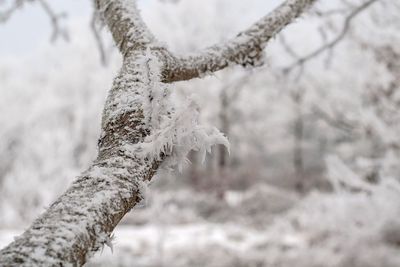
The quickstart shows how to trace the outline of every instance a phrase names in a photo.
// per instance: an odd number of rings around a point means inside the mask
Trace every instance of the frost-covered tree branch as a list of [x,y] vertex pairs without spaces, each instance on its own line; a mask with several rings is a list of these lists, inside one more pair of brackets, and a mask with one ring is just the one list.
[[216,129],[199,125],[197,105],[194,101],[188,100],[182,107],[176,106],[169,98],[170,89],[165,82],[194,78],[204,73],[218,70],[232,63],[256,65],[266,42],[286,25],[301,14],[314,0],[289,0],[228,44],[215,46],[197,56],[177,59],[165,48],[159,45],[142,20],[133,0],[95,0],[96,7],[112,34],[123,56],[123,65],[112,86],[103,111],[101,136],[98,145],[98,156],[91,166],[76,179],[68,190],[61,196],[20,236],[0,252],[0,266],[79,266],[84,264],[90,256],[105,244],[111,246],[111,236],[112,232],[124,215],[143,199],[143,189],[159,168],[161,164],[180,165],[190,150],[197,150],[206,153],[212,145],[219,144],[227,145],[227,139]]
[[156,40],[143,21],[135,5],[135,1],[128,1],[120,0],[116,1],[106,0],[96,0],[95,3],[100,15],[102,15],[104,20],[111,32],[115,42],[118,46],[122,54],[126,57],[129,52],[156,46]]
[[317,0],[287,0],[272,12],[261,19],[246,30],[240,33],[234,38],[227,42],[222,44],[217,44],[193,55],[182,57],[172,57],[168,58],[166,66],[163,72],[164,80],[168,82],[173,81],[187,80],[205,75],[222,69],[230,65],[237,64],[245,66],[256,66],[262,64],[263,51],[268,41],[304,12],[309,7]]

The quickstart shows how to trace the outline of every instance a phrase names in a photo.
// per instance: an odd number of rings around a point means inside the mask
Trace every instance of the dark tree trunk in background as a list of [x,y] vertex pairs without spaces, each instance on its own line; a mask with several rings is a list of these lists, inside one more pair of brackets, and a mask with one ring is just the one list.
[[296,182],[295,186],[297,191],[302,193],[305,189],[305,179],[306,179],[304,171],[303,149],[304,133],[304,119],[302,111],[303,99],[303,92],[300,90],[292,93],[292,98],[295,104],[295,110],[294,133],[293,161],[294,170],[296,178]]
[[[228,178],[229,179],[227,171],[228,159],[228,152],[224,146],[220,145],[218,147],[219,151],[218,152],[218,167],[217,171],[218,175],[217,197],[220,199],[225,199],[225,193],[229,184]],[[230,130],[229,111],[229,100],[227,94],[227,88],[223,88],[220,95],[220,110],[219,115],[220,125],[220,129],[225,135],[229,137]]]

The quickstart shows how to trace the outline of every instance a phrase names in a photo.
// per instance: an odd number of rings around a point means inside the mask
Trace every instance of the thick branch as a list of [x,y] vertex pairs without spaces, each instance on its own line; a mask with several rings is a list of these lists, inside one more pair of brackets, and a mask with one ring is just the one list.
[[[132,146],[142,141],[149,132],[143,113],[143,104],[148,88],[148,67],[144,58],[149,54],[145,47],[153,45],[149,39],[148,44],[136,42],[135,50],[127,54],[128,41],[135,33],[124,32],[120,27],[127,29],[131,20],[127,18],[133,13],[123,14],[125,10],[120,7],[120,1],[113,1],[113,4],[109,4],[105,14],[113,22],[111,28],[115,40],[122,42],[121,50],[125,52],[124,62],[119,74],[115,79],[104,108],[102,123],[102,134],[99,141],[98,156],[90,168],[79,177],[66,192],[19,237],[0,252],[0,266],[79,266],[84,264],[91,255],[105,244],[111,244],[110,239],[111,233],[123,216],[137,204],[143,198],[141,190],[154,174],[163,158],[159,160],[150,160],[137,156],[132,150]],[[138,37],[143,37],[143,32],[137,28]],[[106,12],[115,12],[114,16]],[[131,27],[140,27],[135,24]]]
[[104,110],[103,120],[102,135],[99,141],[99,154],[93,165],[76,180],[68,190],[37,219],[25,233],[4,249],[0,251],[0,266],[81,266],[97,250],[105,244],[110,244],[110,237],[111,233],[123,216],[137,204],[143,197],[140,189],[145,186],[145,182],[151,179],[158,167],[160,161],[151,161],[137,157],[129,148],[134,144],[143,141],[144,136],[148,133],[143,119],[142,106],[137,97],[145,86],[147,82],[144,77],[145,66],[140,65],[140,54],[125,60],[124,65],[112,88]]
[[150,45],[155,46],[156,40],[143,21],[136,6],[136,1],[132,0],[131,1],[117,0],[95,0],[96,5],[100,15],[102,15],[105,22],[111,32],[115,42],[124,56],[128,54],[130,51],[134,51],[138,49],[144,49]]
[[272,38],[306,10],[310,6],[317,0],[287,0],[272,12],[258,21],[248,29],[240,33],[234,38],[226,43],[215,45],[195,55],[184,57],[170,57],[166,59],[167,63],[163,74],[165,82],[170,82],[182,80],[187,80],[205,75],[206,74],[220,70],[231,64],[239,64],[245,66],[253,66],[260,65],[263,57],[263,50],[268,42]]
[[[228,44],[212,48],[206,53],[206,57],[201,56],[171,61],[172,55],[164,48],[159,47],[154,38],[142,21],[133,0],[96,0],[96,5],[109,28],[124,57],[123,65],[119,74],[115,79],[104,108],[102,123],[102,133],[99,141],[98,156],[90,168],[79,177],[64,194],[60,197],[19,237],[0,252],[0,266],[79,266],[85,263],[92,254],[105,244],[110,244],[111,233],[123,216],[143,198],[141,190],[146,181],[150,180],[165,157],[163,154],[152,160],[138,156],[132,148],[150,134],[150,127],[144,113],[147,102],[151,102],[151,91],[160,77],[151,73],[150,59],[159,58],[157,63],[166,61],[168,81],[196,77],[203,73],[220,69],[232,62],[243,64],[252,63],[247,58],[259,59],[262,49],[267,41],[304,10],[313,0],[289,0],[275,11]],[[218,62],[211,60],[213,56],[217,56]]]

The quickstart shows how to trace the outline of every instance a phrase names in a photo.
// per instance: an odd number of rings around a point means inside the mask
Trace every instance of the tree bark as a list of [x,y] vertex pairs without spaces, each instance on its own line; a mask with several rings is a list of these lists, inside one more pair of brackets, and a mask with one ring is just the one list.
[[105,244],[111,245],[111,233],[125,214],[144,198],[142,189],[155,173],[161,163],[167,155],[162,154],[155,159],[144,158],[135,154],[130,147],[143,141],[151,131],[144,115],[144,101],[152,101],[149,97],[153,83],[148,64],[150,58],[157,58],[163,64],[161,82],[169,83],[180,80],[186,80],[219,70],[233,63],[245,65],[256,65],[268,40],[299,15],[316,0],[289,0],[227,44],[213,46],[197,55],[186,57],[176,57],[164,47],[159,45],[142,20],[136,7],[134,0],[95,0],[96,8],[103,17],[114,38],[123,56],[123,64],[119,73],[115,79],[104,108],[102,120],[102,133],[99,140],[98,157],[88,169],[72,183],[69,189],[52,204],[25,232],[6,247],[0,251],[0,266],[81,266],[100,248]]

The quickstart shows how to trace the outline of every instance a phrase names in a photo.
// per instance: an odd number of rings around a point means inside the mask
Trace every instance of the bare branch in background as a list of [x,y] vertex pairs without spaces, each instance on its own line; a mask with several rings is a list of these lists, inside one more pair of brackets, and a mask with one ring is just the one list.
[[3,23],[9,20],[12,15],[20,8],[26,3],[34,3],[39,2],[42,8],[50,19],[52,27],[51,41],[54,42],[57,38],[62,37],[66,41],[70,40],[69,39],[68,31],[60,25],[60,21],[66,17],[66,13],[58,13],[58,14],[54,11],[46,0],[16,0],[12,2],[10,7],[4,11],[0,11],[0,23]]
[[51,41],[54,42],[58,37],[62,37],[65,41],[68,41],[69,39],[68,31],[63,27],[60,24],[60,20],[64,19],[67,15],[65,13],[61,13],[57,14],[51,7],[46,0],[38,0],[43,9],[49,17],[51,21],[52,27],[53,29],[51,37]]
[[312,108],[312,112],[317,116],[317,118],[322,120],[332,127],[333,127],[347,133],[352,133],[357,127],[354,122],[346,120],[344,117],[339,114],[336,114],[333,116],[321,108],[316,105],[315,104]]
[[98,11],[95,10],[93,13],[91,21],[91,26],[92,32],[96,42],[98,49],[100,57],[101,62],[103,66],[106,66],[107,64],[107,57],[105,49],[103,40],[101,36],[101,27],[98,26]]
[[[289,45],[284,34],[280,34],[282,35],[279,35],[279,39],[282,46],[289,56],[290,55],[293,59],[298,60],[300,57],[296,51]],[[304,66],[302,65],[297,69],[299,69],[297,74],[294,80],[297,81],[299,80],[302,75],[304,71]]]
[[351,29],[351,24],[356,17],[374,3],[380,0],[370,0],[365,2],[359,6],[354,9],[346,18],[342,29],[338,35],[331,41],[325,44],[309,54],[298,59],[291,65],[283,69],[284,73],[290,73],[293,69],[297,67],[301,67],[309,61],[317,57],[327,51],[332,51],[336,45],[342,41],[347,33]]
[[305,0],[301,1],[291,0],[287,0],[272,12],[258,21],[246,30],[238,34],[236,37],[225,43],[212,46],[192,56],[180,57],[171,57],[167,59],[167,63],[163,73],[164,80],[169,82],[193,79],[220,70],[230,65],[254,66],[258,66],[262,64],[263,54],[264,49],[269,40],[274,37],[292,21],[298,17],[313,4],[316,0]]
[[0,14],[0,23],[4,23],[4,22],[8,21],[15,11],[21,7],[22,7],[25,2],[31,1],[33,0],[15,0],[11,5],[10,7],[5,10],[1,11]]
[[282,45],[282,46],[291,57],[296,59],[300,57],[297,52],[293,50],[293,49],[288,43],[284,34],[280,34],[278,37],[280,42]]
[[315,11],[316,15],[321,16],[319,17],[324,17],[336,15],[346,13],[346,11],[349,9],[345,8],[341,8],[337,9],[334,9],[326,11],[317,10]]

